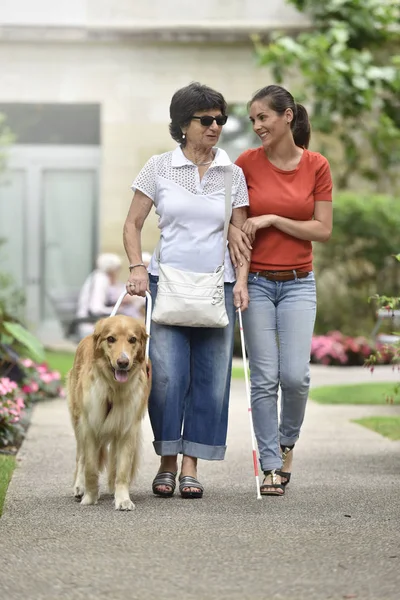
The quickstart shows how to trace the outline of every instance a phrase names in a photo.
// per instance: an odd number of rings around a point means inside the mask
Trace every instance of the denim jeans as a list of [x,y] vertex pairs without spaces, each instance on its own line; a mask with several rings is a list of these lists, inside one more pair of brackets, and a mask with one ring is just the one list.
[[[248,280],[250,302],[248,310],[243,313],[243,326],[250,367],[251,393],[252,411],[262,470],[280,469],[282,465],[280,453],[280,445],[291,446],[298,440],[301,426],[303,422],[310,383],[310,373],[309,368],[311,345],[316,313],[316,291],[314,275],[312,271],[307,277],[283,282],[270,281],[256,274],[250,274]],[[278,426],[278,392],[279,384],[281,389],[281,407],[280,422]]]
[[[150,357],[152,364],[152,386],[149,402],[149,414],[154,436],[154,448],[158,455],[175,455],[179,453],[207,460],[221,460],[225,457],[233,345],[234,325],[236,316],[233,301],[233,284],[225,283],[225,300],[229,323],[226,328],[200,328],[169,326],[151,322]],[[150,275],[150,291],[154,305],[156,297],[158,277]]]

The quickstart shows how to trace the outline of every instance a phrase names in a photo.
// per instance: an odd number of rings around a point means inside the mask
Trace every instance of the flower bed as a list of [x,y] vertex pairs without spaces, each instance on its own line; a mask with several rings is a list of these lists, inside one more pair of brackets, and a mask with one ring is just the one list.
[[18,366],[23,376],[18,383],[6,376],[0,377],[0,449],[6,449],[11,452],[15,452],[23,439],[28,423],[24,417],[33,403],[65,395],[61,384],[61,375],[56,371],[50,370],[47,364],[37,364],[29,359],[20,359]]
[[375,364],[392,364],[394,359],[398,353],[396,347],[383,344],[378,344],[374,345],[364,337],[354,337],[346,336],[338,331],[334,331],[327,334],[314,336],[312,341],[311,358],[311,362],[315,364],[345,366],[363,366],[372,355],[376,357]]

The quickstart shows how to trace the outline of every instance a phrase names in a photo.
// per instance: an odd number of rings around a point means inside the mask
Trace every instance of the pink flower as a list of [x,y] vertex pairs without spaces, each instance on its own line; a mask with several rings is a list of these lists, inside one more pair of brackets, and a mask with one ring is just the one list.
[[33,367],[34,366],[34,362],[30,359],[23,359],[21,362],[24,367],[29,368]]
[[13,381],[12,381],[8,378],[1,378],[0,381],[0,395],[5,395],[11,392],[15,389],[17,388],[17,384]]
[[53,377],[51,373],[49,373],[45,372],[41,374],[40,379],[45,383],[50,383],[53,381]]
[[38,365],[37,368],[37,372],[41,374],[44,374],[48,372],[48,368],[47,366],[43,364],[44,365]]
[[25,406],[24,399],[22,397],[19,397],[15,398],[15,403],[16,401],[17,407],[21,410],[25,408]]
[[37,382],[36,381],[32,381],[28,384],[26,384],[22,387],[22,391],[27,394],[35,393],[39,390],[39,386]]

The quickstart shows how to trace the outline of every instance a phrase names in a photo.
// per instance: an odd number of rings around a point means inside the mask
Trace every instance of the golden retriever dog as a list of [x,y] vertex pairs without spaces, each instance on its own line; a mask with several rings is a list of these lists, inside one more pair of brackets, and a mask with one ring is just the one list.
[[72,368],[68,375],[67,387],[68,403],[77,444],[74,484],[74,495],[84,505],[96,504],[99,496],[99,473],[107,463],[109,490],[114,493],[116,510],[131,510],[135,508],[129,494],[129,486],[136,472],[138,464],[141,429],[141,422],[146,410],[150,386],[150,373],[146,369],[145,352],[147,337],[144,325],[138,320],[122,315],[118,315],[97,321],[93,335],[85,338],[79,343]]

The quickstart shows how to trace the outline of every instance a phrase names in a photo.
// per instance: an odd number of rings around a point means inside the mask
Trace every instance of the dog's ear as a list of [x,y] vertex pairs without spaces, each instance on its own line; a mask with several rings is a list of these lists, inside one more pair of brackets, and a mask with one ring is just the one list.
[[138,337],[139,344],[138,359],[139,362],[144,362],[145,358],[146,345],[148,337],[145,327],[142,324],[140,327],[140,331]]
[[104,324],[106,319],[104,318],[96,322],[94,331],[92,335],[93,339],[94,349],[95,353],[99,351],[101,342],[101,336]]

